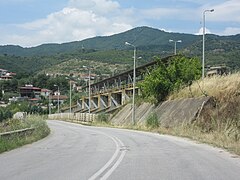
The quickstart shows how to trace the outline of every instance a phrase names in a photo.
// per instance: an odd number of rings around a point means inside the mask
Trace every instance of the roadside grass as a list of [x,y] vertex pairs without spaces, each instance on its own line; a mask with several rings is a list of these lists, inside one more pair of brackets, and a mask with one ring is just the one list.
[[0,124],[0,133],[5,132],[13,131],[26,128],[30,128],[31,126],[35,130],[31,133],[26,133],[22,135],[18,135],[16,134],[5,137],[0,137],[0,153],[11,150],[24,145],[27,144],[37,141],[45,137],[50,133],[50,129],[48,127],[44,117],[42,116],[30,116],[25,119],[26,120],[19,121],[21,120],[14,120],[12,119],[4,122]]
[[205,109],[201,117],[191,124],[185,125],[180,126],[168,129],[164,128],[159,129],[159,132],[164,133],[180,136],[188,137],[192,139],[197,140],[201,142],[207,143],[223,148],[240,155],[240,73],[236,73],[231,75],[223,76],[216,76],[205,78],[204,81],[198,81],[194,82],[191,86],[182,89],[177,92],[173,92],[169,97],[169,100],[172,100],[181,98],[198,97],[204,94],[213,97],[215,101],[215,107]]
[[221,131],[213,130],[209,132],[204,132],[203,129],[194,123],[195,124],[183,124],[179,126],[175,127],[168,128],[160,126],[159,128],[153,130],[153,132],[156,132],[162,134],[166,134],[175,136],[184,137],[203,143],[209,144],[215,147],[223,148],[224,149],[230,152],[235,154],[240,155],[240,140],[235,138],[236,137],[230,136],[225,131]]
[[[237,73],[226,76],[215,76],[203,79],[205,81],[198,81],[194,82],[190,87],[181,88],[178,92],[174,92],[169,96],[168,100],[171,100],[183,98],[199,97],[205,95],[212,96],[215,102],[215,106],[205,108],[202,115],[197,120],[190,124],[179,124],[178,126],[170,127],[163,127],[157,118],[156,115],[152,114],[147,118],[145,124],[138,124],[134,126],[130,125],[124,125],[120,127],[130,129],[155,132],[162,134],[167,134],[176,136],[185,137],[204,143],[210,144],[214,146],[222,148],[227,150],[240,156],[240,73]],[[110,121],[107,126],[115,126]],[[99,124],[104,125],[99,122]]]
[[203,81],[201,80],[196,81],[190,86],[181,89],[172,93],[168,98],[168,100],[172,100],[177,99],[184,98],[199,97],[205,95],[211,96],[215,98],[219,102],[227,101],[232,98],[240,95],[240,73],[234,73],[234,74],[223,76],[218,76],[206,77]]
[[178,126],[170,127],[163,127],[157,118],[156,114],[152,113],[148,118],[146,118],[145,124],[127,125],[117,126],[112,123],[109,116],[105,114],[100,115],[96,121],[89,123],[89,125],[107,127],[131,129],[143,131],[153,132],[162,134],[166,134],[175,136],[186,137],[199,142],[210,144],[216,147],[220,147],[238,155],[240,155],[240,73],[230,75],[226,76],[216,76],[209,78],[204,79],[204,82],[200,81],[193,82],[192,86],[181,89],[177,92],[173,92],[169,97],[168,100],[171,100],[183,98],[199,97],[205,95],[212,96],[215,102],[215,106],[203,109],[204,114],[191,124],[179,124]]

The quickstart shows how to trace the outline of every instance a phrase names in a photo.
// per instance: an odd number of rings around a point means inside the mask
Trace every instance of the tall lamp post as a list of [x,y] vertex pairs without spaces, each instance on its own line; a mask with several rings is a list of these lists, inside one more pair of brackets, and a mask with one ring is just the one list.
[[175,41],[171,39],[169,40],[170,44],[172,42],[174,42],[174,55],[178,54],[177,53],[177,43],[181,43],[182,41],[183,40],[179,40]]
[[53,85],[56,87],[58,87],[58,113],[60,113],[59,104],[59,86],[57,85]]
[[134,126],[135,124],[135,91],[136,75],[136,46],[127,42],[125,42],[125,45],[132,46],[134,49],[134,60],[133,75],[133,93],[132,108],[132,122]]
[[88,69],[89,77],[87,78],[89,78],[88,82],[89,80],[88,84],[88,88],[89,94],[88,93],[89,99],[89,110],[88,108],[89,112],[88,110],[89,115],[89,119],[90,119],[91,111],[91,71],[90,66],[83,66],[83,67]]
[[70,107],[69,111],[71,115],[72,108],[71,107],[71,102],[72,104],[71,99],[72,101],[71,94],[72,96],[71,89],[71,79],[70,82]]
[[204,10],[203,13],[203,45],[202,60],[202,79],[204,79],[204,77],[205,75],[204,76],[205,68],[204,70],[205,66],[205,24],[206,14],[205,16],[206,12],[214,12],[214,9],[210,9],[212,10]]
[[51,101],[50,96],[51,92],[50,90],[48,95],[49,97],[49,116],[51,113]]

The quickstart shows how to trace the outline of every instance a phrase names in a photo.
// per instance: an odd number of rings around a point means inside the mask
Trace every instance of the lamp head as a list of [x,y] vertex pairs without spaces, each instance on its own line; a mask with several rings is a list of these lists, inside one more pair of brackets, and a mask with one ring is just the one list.
[[214,12],[214,9],[211,9],[210,12]]
[[131,47],[131,44],[127,42],[125,42],[125,45],[130,45]]
[[172,38],[171,40],[170,38],[169,42],[173,42]]

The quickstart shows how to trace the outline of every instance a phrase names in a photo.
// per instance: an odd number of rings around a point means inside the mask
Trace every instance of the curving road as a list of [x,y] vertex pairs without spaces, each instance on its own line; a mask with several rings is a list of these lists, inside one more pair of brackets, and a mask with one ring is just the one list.
[[240,180],[240,159],[228,153],[216,148],[201,144],[197,144],[191,141],[180,138],[143,132],[106,128],[89,127],[60,121],[49,121],[48,123],[52,131],[51,135],[43,140],[6,153],[0,154],[0,180],[89,180],[101,179],[118,180],[215,180]]

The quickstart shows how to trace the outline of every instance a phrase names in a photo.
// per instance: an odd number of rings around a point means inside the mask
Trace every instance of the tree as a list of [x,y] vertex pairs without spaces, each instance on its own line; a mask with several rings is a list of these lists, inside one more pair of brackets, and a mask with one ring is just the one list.
[[12,118],[13,114],[8,108],[0,107],[0,122],[1,122],[7,119]]
[[201,65],[199,60],[195,58],[190,59],[183,56],[176,56],[172,58],[171,58],[169,62],[164,62],[158,59],[158,66],[155,70],[154,68],[151,73],[145,77],[144,81],[139,84],[140,87],[142,91],[142,96],[145,98],[150,98],[148,99],[154,98],[155,102],[159,102],[165,99],[170,92],[174,90],[177,90],[182,86],[191,84],[192,81],[197,79],[200,78],[201,74]]

